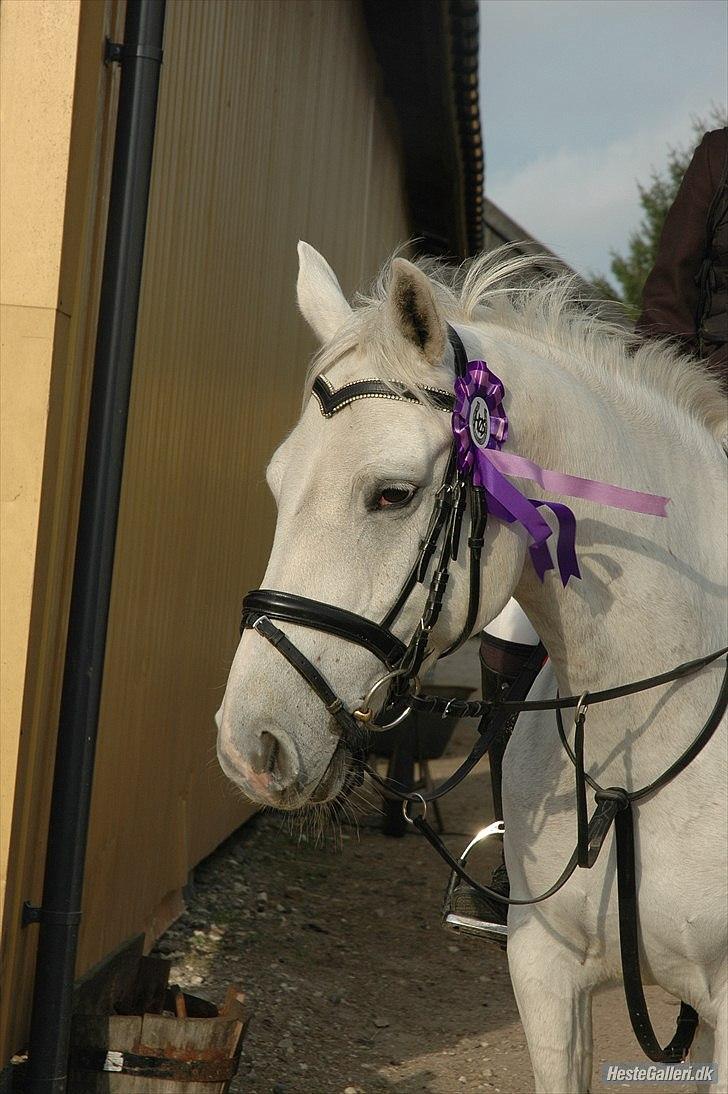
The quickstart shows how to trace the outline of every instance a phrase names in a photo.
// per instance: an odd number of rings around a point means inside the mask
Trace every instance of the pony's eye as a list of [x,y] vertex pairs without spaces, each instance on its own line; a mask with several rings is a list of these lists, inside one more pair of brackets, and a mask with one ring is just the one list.
[[375,508],[380,510],[404,507],[411,501],[416,492],[416,488],[407,486],[392,486],[381,490],[375,499]]

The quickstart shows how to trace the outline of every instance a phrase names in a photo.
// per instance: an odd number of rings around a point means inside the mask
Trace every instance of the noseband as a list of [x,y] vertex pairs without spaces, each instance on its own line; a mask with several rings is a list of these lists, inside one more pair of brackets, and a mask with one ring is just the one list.
[[[400,723],[409,713],[412,705],[407,700],[419,691],[418,673],[428,652],[429,636],[440,615],[448,581],[450,564],[458,557],[464,515],[467,507],[470,521],[469,550],[469,599],[467,615],[458,638],[439,656],[451,654],[471,636],[479,612],[481,556],[487,519],[483,490],[458,473],[453,442],[426,533],[415,560],[392,606],[379,623],[339,607],[286,592],[260,589],[248,593],[243,602],[241,629],[253,628],[279,651],[316,693],[344,733],[345,739],[356,740],[362,726],[385,729]],[[350,712],[324,677],[272,620],[292,623],[330,634],[360,646],[376,656],[387,670],[366,693],[360,707]],[[375,398],[420,403],[418,396],[398,383],[387,384],[378,379],[359,379],[335,391],[323,376],[317,377],[312,389],[323,416],[328,419],[357,400]],[[391,630],[417,585],[424,585],[436,554],[426,604],[408,645],[399,639]],[[464,375],[468,363],[465,348],[457,332],[448,326],[448,339],[453,351],[456,378]],[[423,396],[438,409],[453,412],[454,395],[441,389],[422,387]],[[375,723],[374,697],[386,689],[382,718]]]

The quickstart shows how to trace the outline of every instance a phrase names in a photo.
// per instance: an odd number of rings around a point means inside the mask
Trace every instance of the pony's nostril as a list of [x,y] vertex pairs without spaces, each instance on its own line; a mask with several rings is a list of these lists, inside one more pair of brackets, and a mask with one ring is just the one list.
[[280,747],[280,742],[273,734],[263,731],[260,736],[261,749],[260,758],[260,764],[256,765],[261,773],[274,773],[276,768]]
[[282,788],[290,786],[296,779],[299,773],[299,766],[295,750],[279,737],[268,731],[262,731],[259,738],[259,748],[256,754],[251,758],[255,769],[258,773],[271,775]]

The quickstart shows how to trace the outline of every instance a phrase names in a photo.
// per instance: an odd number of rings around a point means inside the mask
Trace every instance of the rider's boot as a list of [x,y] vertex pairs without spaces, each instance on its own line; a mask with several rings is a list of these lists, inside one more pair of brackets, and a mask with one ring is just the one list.
[[[448,925],[463,932],[476,934],[505,948],[507,939],[507,905],[478,892],[465,882],[459,880],[452,888],[448,905],[446,919]],[[480,649],[483,693],[485,699],[495,700],[506,692],[534,651],[534,645],[511,642],[483,632]],[[502,821],[502,759],[517,716],[513,715],[488,751],[495,818]],[[488,886],[507,897],[510,887],[501,845],[501,860],[494,870]]]
[[[445,911],[445,921],[446,925],[460,932],[473,935],[494,943],[505,949],[507,942],[507,906],[479,892],[466,882],[459,880],[453,886]],[[488,886],[507,896],[509,892],[509,884],[505,864],[501,863],[494,872]]]

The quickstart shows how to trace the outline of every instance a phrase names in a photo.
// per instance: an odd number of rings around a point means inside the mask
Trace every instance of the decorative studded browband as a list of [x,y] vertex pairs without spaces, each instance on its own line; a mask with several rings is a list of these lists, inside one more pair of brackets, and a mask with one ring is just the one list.
[[[333,388],[324,376],[320,374],[313,383],[312,392],[318,401],[321,411],[325,418],[330,418],[341,409],[359,400],[373,398],[403,401],[419,402],[418,396],[403,385],[395,382],[387,383],[378,379],[365,379],[352,382],[337,390]],[[437,408],[452,412],[454,405],[454,394],[435,388],[424,386],[419,389],[428,399],[429,403]]]

